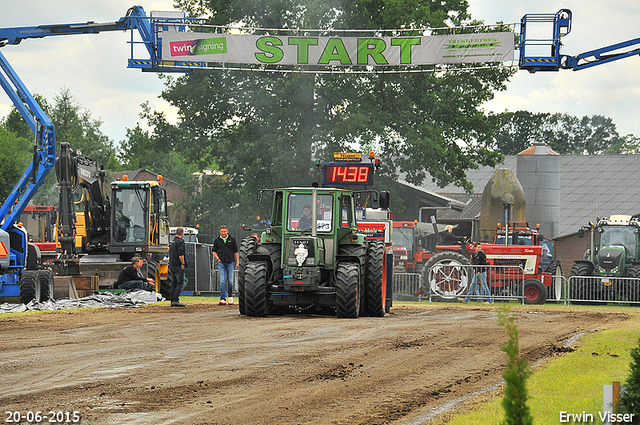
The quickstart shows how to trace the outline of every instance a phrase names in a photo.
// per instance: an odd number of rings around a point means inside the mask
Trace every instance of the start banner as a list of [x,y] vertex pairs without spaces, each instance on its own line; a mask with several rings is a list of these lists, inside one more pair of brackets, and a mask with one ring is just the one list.
[[246,35],[176,32],[163,32],[162,60],[215,62],[223,63],[263,65],[334,66],[371,66],[375,67],[394,66],[417,66],[424,65],[513,61],[514,55],[515,38],[513,32],[504,32],[431,36],[374,37],[337,36],[328,37],[298,36]]

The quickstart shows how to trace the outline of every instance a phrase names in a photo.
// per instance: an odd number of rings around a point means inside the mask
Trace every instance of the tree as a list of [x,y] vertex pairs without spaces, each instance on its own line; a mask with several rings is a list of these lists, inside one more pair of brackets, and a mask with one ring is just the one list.
[[3,126],[0,126],[0,198],[3,202],[7,198],[11,191],[25,171],[32,159],[33,146],[33,142],[28,139],[17,136],[15,132],[10,131]]
[[616,130],[616,126],[610,118],[597,115],[578,118],[567,114],[533,113],[525,111],[506,112],[490,116],[496,127],[494,139],[492,146],[506,155],[514,155],[531,146],[535,143],[545,143],[560,154],[586,155],[591,154],[611,154],[634,153],[638,151],[639,140],[632,135],[621,137]]
[[[34,97],[43,110],[49,117],[54,125],[58,149],[61,142],[68,142],[73,149],[79,150],[85,155],[105,165],[105,168],[118,168],[114,143],[99,130],[102,122],[92,118],[90,112],[83,108],[71,94],[68,89],[62,89],[59,95],[54,98],[54,105],[50,106],[46,100],[37,94]],[[2,126],[13,133],[17,137],[23,140],[30,140],[33,145],[34,134],[17,109],[13,108],[8,115],[2,122]],[[39,190],[32,199],[32,203],[39,205],[57,205],[58,201],[55,172],[50,172]],[[22,155],[16,151],[24,148],[12,147],[10,151],[16,156]],[[20,175],[26,169],[26,165],[20,170]],[[32,148],[30,147],[26,149],[28,156]],[[16,184],[17,179],[14,180],[10,187]],[[17,162],[10,165],[17,166]]]
[[[245,206],[252,204],[256,188],[289,185],[306,185],[319,179],[319,172],[313,166],[313,159],[329,160],[333,152],[374,149],[378,155],[385,158],[385,167],[379,171],[394,181],[401,177],[412,183],[421,184],[429,173],[441,186],[453,183],[471,190],[472,186],[466,179],[465,170],[483,165],[496,165],[502,155],[487,148],[492,134],[491,122],[480,109],[482,103],[492,98],[494,91],[502,89],[511,72],[502,68],[453,74],[447,73],[347,75],[213,71],[196,72],[168,81],[162,96],[180,110],[181,152],[192,162],[218,165],[235,194],[236,203]],[[225,0],[181,0],[178,5],[194,13],[206,10],[213,24],[245,23],[247,27],[353,29],[372,30],[421,27],[442,27],[449,23],[468,22],[466,1],[421,2],[416,0],[345,1],[291,0],[247,1]],[[153,134],[162,138],[162,133],[156,128]]]
[[[29,126],[15,106],[12,106],[9,113],[2,121],[2,126],[8,130],[13,132],[18,136],[30,140],[34,140],[34,132]],[[33,97],[47,115],[50,114],[51,107],[44,97],[38,94],[34,94]]]
[[102,121],[98,119],[93,119],[90,112],[80,105],[68,89],[63,88],[60,93],[54,97],[54,105],[50,113],[50,117],[55,127],[57,143],[68,142],[73,149],[79,150],[86,156],[110,168],[115,165],[116,152],[114,142],[101,132],[100,128]]

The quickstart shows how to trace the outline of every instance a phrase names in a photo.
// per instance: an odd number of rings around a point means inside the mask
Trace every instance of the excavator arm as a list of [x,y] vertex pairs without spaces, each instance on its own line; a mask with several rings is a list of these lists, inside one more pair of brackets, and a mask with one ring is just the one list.
[[97,251],[108,252],[109,235],[110,203],[105,187],[106,172],[103,165],[70,148],[69,143],[61,143],[59,156],[56,162],[56,171],[59,187],[59,240],[61,247],[62,258],[75,258],[77,255],[75,238],[76,234],[75,193],[79,186],[82,191],[82,196],[79,202],[83,204],[85,218],[84,223],[86,234],[85,248],[89,251]]

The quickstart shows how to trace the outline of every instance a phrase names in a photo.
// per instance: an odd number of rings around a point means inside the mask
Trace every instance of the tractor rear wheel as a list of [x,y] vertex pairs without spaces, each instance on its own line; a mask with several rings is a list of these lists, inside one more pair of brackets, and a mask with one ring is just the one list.
[[250,262],[246,265],[244,278],[245,310],[247,316],[256,317],[266,317],[269,313],[268,308],[266,288],[267,278],[267,264],[263,262]]
[[524,304],[545,304],[547,292],[546,288],[539,280],[533,278],[524,280],[523,288]]
[[336,296],[336,307],[337,317],[344,318],[357,318],[360,310],[359,272],[359,268],[356,263],[346,262],[342,262],[338,264],[336,272],[336,282],[335,286]]
[[366,292],[367,312],[369,316],[376,317],[383,317],[385,314],[386,284],[384,277],[385,263],[385,246],[383,241],[379,240],[374,240],[370,242],[367,260],[366,281]]
[[38,280],[40,288],[40,296],[39,301],[44,302],[53,299],[54,279],[53,272],[49,269],[44,269],[37,272]]
[[239,250],[238,273],[238,286],[237,291],[239,310],[239,314],[246,314],[245,303],[245,269],[249,260],[248,257],[256,252],[257,242],[253,235],[242,239]]
[[464,294],[468,287],[471,280],[471,269],[469,268],[470,262],[466,257],[459,253],[451,251],[437,253],[426,262],[422,276],[424,290],[430,290],[435,299],[446,300],[451,301]]
[[20,290],[20,302],[24,304],[28,304],[32,300],[39,302],[41,298],[41,286],[38,277],[38,271],[32,270],[27,271],[23,272],[19,280]]

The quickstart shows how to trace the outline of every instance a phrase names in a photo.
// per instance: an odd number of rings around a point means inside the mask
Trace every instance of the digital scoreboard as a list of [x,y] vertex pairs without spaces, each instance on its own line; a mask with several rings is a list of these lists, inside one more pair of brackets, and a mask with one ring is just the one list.
[[373,186],[374,168],[374,164],[347,162],[345,163],[331,163],[323,164],[323,186],[350,185]]

